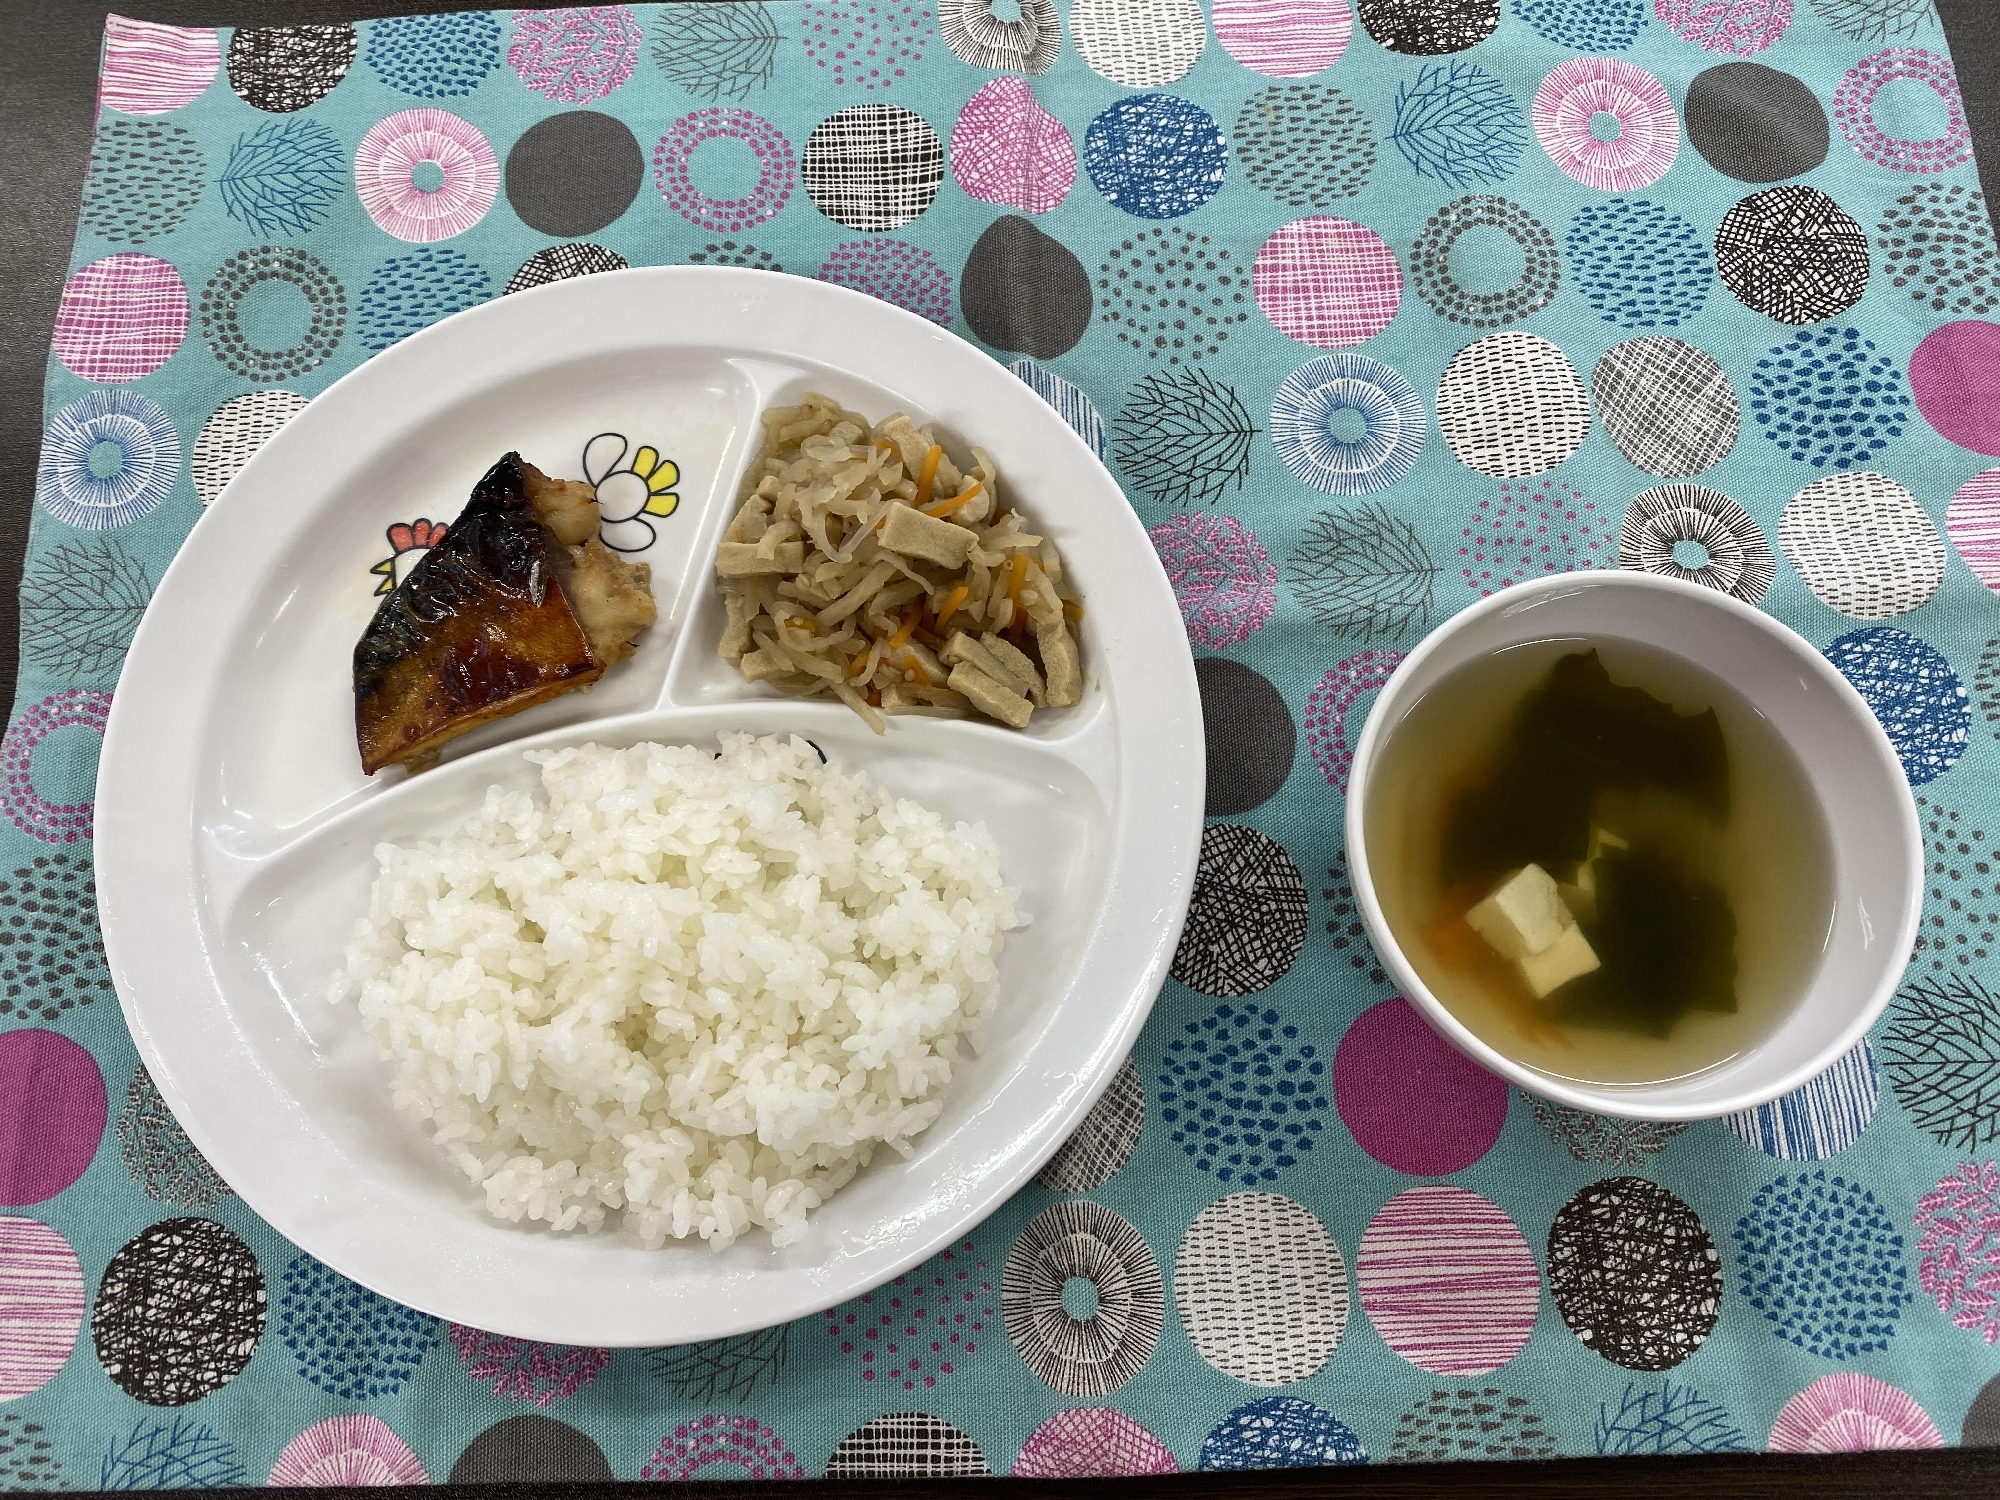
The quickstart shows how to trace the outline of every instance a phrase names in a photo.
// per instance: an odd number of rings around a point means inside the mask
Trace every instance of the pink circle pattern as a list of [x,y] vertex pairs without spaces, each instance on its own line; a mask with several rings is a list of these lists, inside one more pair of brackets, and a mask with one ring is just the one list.
[[[791,144],[774,125],[749,110],[709,107],[676,120],[654,149],[653,162],[656,187],[672,208],[693,224],[715,232],[739,232],[776,215],[788,200],[796,179],[796,158]],[[702,143],[729,138],[748,145],[759,161],[759,179],[749,194],[740,199],[722,200],[701,192],[690,176],[690,159]]]
[[970,197],[1038,215],[1059,206],[1074,184],[1077,164],[1073,142],[1060,121],[1037,103],[1027,83],[1020,78],[998,78],[982,86],[961,111],[950,136],[950,164],[956,181]]
[[1499,499],[1479,501],[1463,532],[1462,572],[1466,585],[1484,597],[1529,578],[1597,567],[1606,554],[1596,505],[1567,483],[1544,478],[1538,482],[1501,483]]
[[10,1401],[41,1388],[61,1370],[74,1346],[86,1305],[84,1280],[77,1255],[55,1229],[25,1217],[0,1217],[0,1303],[7,1311],[0,1323],[0,1401]]
[[1793,17],[1793,0],[1655,0],[1655,16],[1681,39],[1694,44],[1709,52],[1748,56],[1770,47],[1787,31]]
[[[354,170],[357,194],[376,226],[406,242],[429,243],[457,236],[480,222],[497,198],[502,175],[493,150],[482,133],[466,120],[447,111],[428,107],[399,112],[376,123],[356,147]],[[431,164],[443,173],[443,183],[433,191],[420,188],[414,179],[418,167]]]
[[1965,1162],[1916,1202],[1913,1226],[1921,1233],[1917,1246],[1919,1283],[1956,1327],[1977,1333],[1987,1345],[2000,1344],[2000,1162]]
[[72,689],[49,696],[21,711],[0,741],[0,773],[4,773],[4,789],[0,789],[0,807],[18,830],[46,843],[68,844],[93,837],[93,803],[57,804],[42,797],[32,785],[32,760],[35,749],[55,730],[81,727],[103,735],[112,695],[84,689]]
[[448,1325],[448,1338],[464,1363],[468,1378],[489,1385],[495,1394],[510,1402],[531,1403],[539,1409],[571,1396],[592,1382],[611,1363],[608,1349],[547,1344],[485,1332],[465,1325]]
[[1253,531],[1233,516],[1188,512],[1172,516],[1148,531],[1173,588],[1190,643],[1203,649],[1222,650],[1241,644],[1271,619],[1276,603],[1277,570]]
[[103,1135],[108,1104],[102,1076],[91,1052],[63,1035],[43,1029],[27,1028],[0,1034],[0,1203],[14,1208],[43,1202],[69,1189],[91,1164]]
[[836,88],[856,84],[869,91],[893,87],[922,59],[932,32],[933,15],[930,5],[910,0],[887,0],[880,4],[865,0],[808,0],[799,13],[799,44],[807,59],[829,74]]
[[1399,1193],[1378,1211],[1363,1234],[1356,1260],[1356,1282],[1364,1310],[1389,1349],[1419,1368],[1440,1375],[1473,1375],[1499,1368],[1524,1349],[1533,1331],[1540,1300],[1540,1273],[1534,1254],[1512,1219],[1496,1205],[1472,1191],[1448,1185],[1426,1185]]
[[[1578,57],[1559,65],[1544,78],[1531,108],[1531,119],[1537,139],[1558,168],[1573,180],[1609,192],[1623,192],[1652,184],[1670,168],[1679,148],[1679,123],[1671,100],[1657,78],[1640,67],[1616,58]],[[1599,140],[1592,130],[1593,117],[1600,113],[1612,115],[1620,124],[1615,140]]]
[[134,115],[168,113],[189,103],[204,93],[219,71],[221,55],[217,32],[211,28],[187,28],[136,20],[113,14],[107,17],[98,102],[103,107]]
[[1308,746],[1331,788],[1345,796],[1354,749],[1347,736],[1346,717],[1363,694],[1383,687],[1403,658],[1401,651],[1369,650],[1348,658],[1326,672],[1309,694],[1302,722]]
[[1908,364],[1912,396],[1926,421],[1942,436],[1953,443],[1988,456],[2000,455],[2000,325],[1980,320],[1960,320],[1932,330],[1917,345]]
[[640,1473],[641,1479],[680,1482],[691,1480],[710,1465],[727,1465],[741,1470],[752,1480],[798,1480],[806,1477],[799,1461],[774,1431],[749,1415],[708,1414],[682,1424],[663,1439]]
[[1473,1165],[1491,1149],[1505,1124],[1510,1095],[1505,1081],[1469,1060],[1428,1025],[1407,1000],[1396,998],[1370,1007],[1349,1028],[1338,1046],[1332,1070],[1336,1108],[1359,1146],[1378,1162],[1411,1176],[1445,1176]]
[[[1972,160],[1972,141],[1955,71],[1950,60],[1922,48],[1892,46],[1856,62],[1837,86],[1833,101],[1835,118],[1846,140],[1866,161],[1908,173],[1937,173]],[[1944,134],[1925,140],[1907,140],[1889,136],[1873,122],[1873,106],[1881,87],[1898,80],[1914,81],[1932,90],[1946,111],[1947,125]]]
[[122,384],[149,375],[165,364],[179,348],[189,327],[190,307],[186,285],[173,265],[154,256],[122,252],[78,268],[65,285],[54,325],[54,354],[67,369],[86,380]]
[[1899,1388],[1870,1375],[1848,1372],[1821,1377],[1787,1402],[1774,1423],[1769,1442],[1770,1451],[1788,1453],[1833,1453],[1894,1449],[1942,1448],[1944,1440],[1933,1422],[1916,1401]]
[[625,4],[521,11],[517,13],[507,61],[530,90],[555,102],[574,105],[593,102],[609,95],[631,78],[644,32],[633,10]]
[[959,1360],[974,1354],[996,1312],[996,1299],[983,1261],[977,1259],[974,1243],[968,1240],[867,1294],[824,1313],[826,1330],[844,1355],[859,1355],[862,1366],[858,1376],[865,1385],[899,1385],[904,1392],[934,1389],[940,1379],[954,1375]]
[[1042,1422],[1027,1439],[1013,1468],[1014,1477],[1067,1479],[1176,1474],[1180,1469],[1172,1452],[1152,1432],[1120,1411],[1102,1406],[1060,1411]]
[[904,309],[947,328],[952,320],[952,277],[927,250],[897,239],[850,240],[835,247],[818,273],[818,280],[856,290]]
[[1219,43],[1240,65],[1265,77],[1304,78],[1331,65],[1341,57],[1352,35],[1353,14],[1346,0],[1213,0],[1212,22]]
[[1312,215],[1282,226],[1266,240],[1253,263],[1253,286],[1260,309],[1280,332],[1311,347],[1334,349],[1355,346],[1383,331],[1395,316],[1403,292],[1403,274],[1392,250],[1378,234],[1362,225],[1333,216]]
[[1972,571],[1991,590],[2000,594],[2000,468],[1985,470],[1966,482],[1956,493],[1947,511],[1947,531],[1953,544]]
[[279,1487],[367,1487],[432,1483],[429,1474],[406,1443],[378,1416],[353,1414],[329,1418],[307,1428],[286,1445],[270,1473],[268,1484]]

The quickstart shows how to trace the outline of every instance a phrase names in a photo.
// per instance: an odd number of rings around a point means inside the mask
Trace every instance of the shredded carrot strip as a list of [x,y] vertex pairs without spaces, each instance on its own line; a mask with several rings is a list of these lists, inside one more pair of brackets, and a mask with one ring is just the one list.
[[1081,621],[1085,613],[1084,607],[1080,604],[1073,601],[1066,601],[1063,606],[1064,617],[1073,622]]
[[912,653],[908,653],[905,658],[908,664],[908,674],[919,686],[928,687],[933,685],[931,680],[919,659]]
[[1010,577],[1005,597],[1016,604],[1018,613],[1018,595],[1026,579],[1029,560],[1026,553],[1017,551],[1010,562]]
[[984,490],[981,482],[975,481],[970,487],[956,496],[922,507],[923,513],[938,519],[949,514],[978,496]]
[[921,509],[930,502],[933,487],[943,452],[941,446],[933,445],[927,455],[918,482],[915,504]]
[[846,675],[850,680],[858,678],[864,674],[872,653],[872,648],[865,648],[855,657],[848,667]]
[[897,630],[889,640],[889,650],[901,650],[916,628],[921,614],[921,604],[913,604],[902,619]]
[[941,635],[948,620],[965,601],[969,594],[969,585],[960,582],[948,596],[936,619],[936,632]]
[[866,693],[865,698],[871,707],[881,708],[881,697],[880,690],[870,686]]

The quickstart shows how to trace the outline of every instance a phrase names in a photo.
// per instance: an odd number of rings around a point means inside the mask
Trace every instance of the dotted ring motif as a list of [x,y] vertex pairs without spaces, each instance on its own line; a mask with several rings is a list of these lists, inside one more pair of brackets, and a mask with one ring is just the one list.
[[[1139,1372],[1155,1348],[1164,1327],[1164,1289],[1157,1262],[1144,1238],[1126,1218],[1087,1199],[1054,1204],[1029,1223],[1009,1253],[1002,1279],[1002,1314],[1007,1331],[1030,1370],[1049,1387],[1074,1397],[1099,1397],[1117,1389]],[[1065,1283],[1076,1277],[1090,1281],[1097,1291],[1097,1309],[1087,1318],[1072,1317],[1063,1304]]]
[[[1748,512],[1732,498],[1709,487],[1689,484],[1669,484],[1648,489],[1635,498],[1620,528],[1619,565],[1627,570],[1643,570],[1714,588],[1755,606],[1763,599],[1775,578],[1775,559],[1766,537]],[[1677,543],[1693,543],[1706,550],[1707,560],[1698,567],[1687,567],[1674,557]]]
[[[205,285],[199,310],[204,336],[217,359],[234,373],[254,381],[273,383],[300,375],[320,365],[335,351],[346,328],[348,300],[340,283],[321,261],[295,248],[268,245],[244,251],[224,262]],[[289,349],[269,351],[252,344],[237,318],[242,298],[265,281],[289,284],[305,296],[311,317],[306,333]]]
[[56,804],[37,793],[32,781],[32,753],[54,731],[69,728],[85,728],[102,737],[108,717],[112,694],[73,688],[48,697],[21,712],[0,742],[0,769],[4,769],[4,790],[0,796],[7,818],[21,832],[46,843],[70,844],[93,837],[94,803]]
[[[1547,306],[1557,294],[1559,261],[1553,234],[1525,208],[1499,195],[1473,194],[1443,206],[1425,224],[1412,251],[1410,269],[1416,291],[1433,310],[1448,320],[1478,328],[1491,328],[1519,320]],[[1450,255],[1462,235],[1480,227],[1504,231],[1520,250],[1524,261],[1521,277],[1514,286],[1491,293],[1475,293],[1460,285],[1450,269]]]
[[[1877,165],[1912,173],[1935,173],[1959,166],[1973,159],[1971,138],[1955,72],[1949,60],[1919,47],[1887,48],[1859,61],[1843,78],[1834,95],[1834,114],[1844,137],[1862,157]],[[1871,114],[1879,91],[1890,82],[1909,80],[1931,89],[1948,114],[1944,134],[1925,140],[1906,140],[1887,135],[1875,123]]]
[[[674,210],[695,225],[716,232],[739,232],[775,216],[789,199],[795,180],[796,166],[792,145],[774,125],[749,110],[711,107],[678,119],[657,144],[653,157],[656,187]],[[729,138],[746,144],[758,158],[760,176],[750,193],[736,200],[720,200],[700,191],[693,182],[688,167],[694,151],[706,141]]]

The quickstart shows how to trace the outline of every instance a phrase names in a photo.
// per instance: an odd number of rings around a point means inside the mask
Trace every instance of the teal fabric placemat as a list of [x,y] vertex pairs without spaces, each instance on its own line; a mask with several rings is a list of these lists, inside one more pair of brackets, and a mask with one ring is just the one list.
[[[1104,0],[793,0],[495,12],[233,33],[110,22],[93,159],[51,358],[0,834],[0,1487],[1000,1472],[1062,1475],[1416,1460],[2000,1442],[2000,467],[2000,270],[1951,64],[1927,0],[1108,0]],[[1150,1024],[1106,1101],[1042,1177],[947,1255],[830,1314],[720,1345],[617,1353],[523,1345],[387,1304],[280,1240],[206,1167],[137,1065],[98,947],[89,863],[95,750],[131,630],[177,544],[247,454],[331,381],[418,327],[511,289],[632,264],[694,261],[826,277],[908,306],[992,350],[1097,445],[1159,547],[1199,662],[1210,748],[1209,824],[1189,932]],[[1779,1105],[1682,1129],[1585,1117],[1512,1092],[1445,1049],[1383,978],[1357,922],[1339,839],[1351,743],[1372,692],[1429,626],[1508,581],[1567,568],[1680,570],[1761,605],[1820,645],[1880,714],[1921,800],[1933,886],[1905,987],[1865,1047]],[[1074,1338],[1021,1316],[1061,1295]]]

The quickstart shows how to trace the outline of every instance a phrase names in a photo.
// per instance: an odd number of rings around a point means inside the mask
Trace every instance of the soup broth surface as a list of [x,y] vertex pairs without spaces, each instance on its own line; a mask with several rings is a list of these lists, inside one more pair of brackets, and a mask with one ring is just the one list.
[[[1500,1052],[1557,1077],[1596,1084],[1655,1084],[1715,1068],[1759,1043],[1813,982],[1834,919],[1830,836],[1806,772],[1766,718],[1740,694],[1692,662],[1648,644],[1628,640],[1561,638],[1527,643],[1457,669],[1436,683],[1389,733],[1364,813],[1370,872],[1391,930],[1432,993],[1469,1029]],[[1492,907],[1466,914],[1522,870],[1531,856],[1563,894],[1559,919],[1576,927],[1561,952],[1583,951],[1598,966],[1539,995],[1535,987],[1566,971],[1501,948],[1517,941],[1512,925],[1495,932]],[[1548,889],[1533,872],[1515,890]],[[1580,803],[1573,789],[1582,782],[1595,787]],[[1553,734],[1560,751],[1540,756]]]

